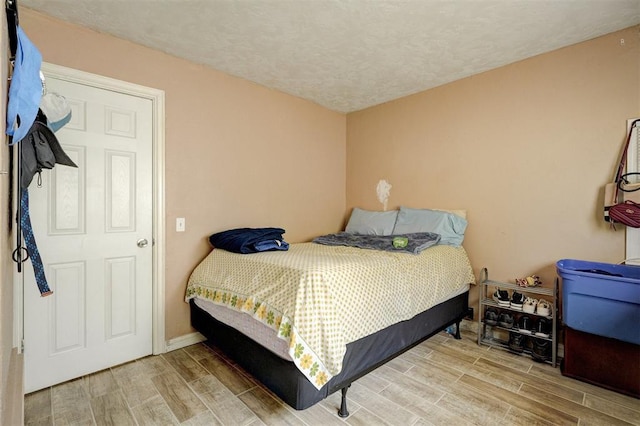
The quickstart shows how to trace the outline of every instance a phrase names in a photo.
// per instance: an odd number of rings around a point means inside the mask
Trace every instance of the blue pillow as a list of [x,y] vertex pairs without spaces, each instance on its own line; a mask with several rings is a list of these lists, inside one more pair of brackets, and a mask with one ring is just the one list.
[[376,235],[387,236],[392,234],[398,213],[397,210],[382,212],[364,210],[357,207],[353,209],[350,219],[345,229],[347,233],[367,235]]
[[401,207],[393,231],[394,235],[419,232],[430,232],[440,234],[441,236],[440,244],[456,246],[462,245],[467,224],[467,220],[453,213],[427,209],[414,209],[405,207]]

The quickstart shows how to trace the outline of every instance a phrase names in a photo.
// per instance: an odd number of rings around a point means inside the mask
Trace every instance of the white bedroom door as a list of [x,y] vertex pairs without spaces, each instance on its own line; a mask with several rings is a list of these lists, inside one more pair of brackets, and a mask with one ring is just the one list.
[[77,165],[77,169],[59,165],[42,173],[42,187],[37,186],[36,177],[29,188],[32,225],[52,295],[40,297],[30,262],[24,263],[24,332],[25,392],[30,392],[147,355],[152,353],[152,192],[153,108],[151,100],[49,77],[46,81],[48,91],[64,95],[72,109],[72,120],[56,134],[65,151]]

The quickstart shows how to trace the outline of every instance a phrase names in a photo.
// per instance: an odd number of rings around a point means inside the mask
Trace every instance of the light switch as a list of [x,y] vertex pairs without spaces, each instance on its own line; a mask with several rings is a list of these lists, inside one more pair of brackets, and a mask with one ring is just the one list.
[[186,228],[186,223],[185,218],[176,218],[176,232],[184,232]]

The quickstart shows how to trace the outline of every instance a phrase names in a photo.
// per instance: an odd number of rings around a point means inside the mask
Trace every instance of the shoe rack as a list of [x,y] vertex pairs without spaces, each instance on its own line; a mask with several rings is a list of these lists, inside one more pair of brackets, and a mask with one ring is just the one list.
[[[552,364],[554,368],[557,363],[557,331],[558,309],[558,284],[556,279],[552,288],[544,287],[521,287],[515,284],[489,280],[487,268],[482,268],[479,286],[479,305],[478,344],[504,348],[511,351],[531,356],[535,359],[540,358],[539,354],[533,354],[533,348],[526,344],[522,344],[522,351],[515,351],[509,346],[511,333],[522,334],[520,341],[534,344],[538,338],[543,346],[551,345],[551,357],[545,357],[544,362]],[[514,309],[510,306],[501,306],[492,298],[496,289],[508,290],[510,300],[514,290],[527,296],[536,299],[546,299],[550,305],[550,311],[548,316],[525,312],[518,309]],[[540,318],[547,318],[551,323],[551,329],[548,337],[542,337],[538,335],[521,332],[518,326],[518,319],[524,315],[529,316],[533,323]],[[499,313],[508,313],[514,317],[513,327],[509,328],[499,324],[491,325],[486,323],[485,315],[489,308],[493,308]]]

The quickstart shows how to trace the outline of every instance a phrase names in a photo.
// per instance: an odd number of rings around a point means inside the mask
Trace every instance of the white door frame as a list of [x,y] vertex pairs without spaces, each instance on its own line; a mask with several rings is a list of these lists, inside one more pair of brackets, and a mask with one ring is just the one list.
[[[640,265],[640,229],[625,227],[626,236],[625,241],[625,264]],[[640,145],[640,136],[636,127],[629,144],[627,155],[626,172],[640,172]],[[627,136],[631,128],[631,126],[634,120],[639,119],[640,117],[627,120]],[[637,182],[634,178],[633,183]]]
[[[152,150],[153,174],[153,209],[152,218],[153,222],[152,267],[152,316],[153,338],[152,346],[153,354],[166,353],[165,328],[165,214],[164,189],[165,153],[165,104],[164,91],[61,66],[42,62],[41,70],[46,74],[61,80],[134,96],[151,100],[153,110],[152,114],[153,144]],[[16,272],[14,276],[14,346],[21,349],[24,332],[22,276]]]

